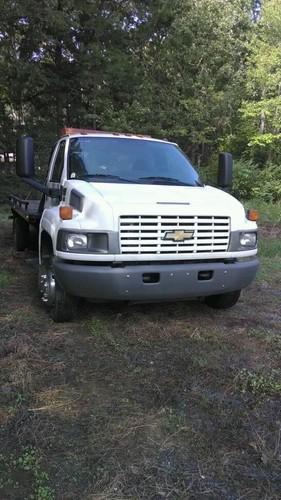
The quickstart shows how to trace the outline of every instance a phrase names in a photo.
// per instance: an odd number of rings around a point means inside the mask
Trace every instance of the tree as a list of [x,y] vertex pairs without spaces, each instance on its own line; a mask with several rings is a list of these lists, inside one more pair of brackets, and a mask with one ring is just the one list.
[[122,110],[111,109],[110,119],[118,126],[149,132],[157,136],[168,137],[180,143],[196,163],[206,160],[212,152],[227,142],[237,122],[237,113],[243,96],[245,59],[247,55],[247,45],[252,24],[252,1],[230,0],[178,0],[171,5],[171,2],[162,2],[157,8],[157,12],[152,11],[150,20],[146,27],[149,37],[143,38],[139,51],[135,51],[134,55],[143,73],[138,86],[134,91],[134,100],[125,102]]
[[214,151],[228,143],[237,125],[237,117],[243,93],[247,45],[252,25],[252,0],[153,0],[49,0],[0,0],[1,15],[0,28],[0,94],[3,140],[13,142],[18,132],[26,132],[34,135],[42,151],[64,125],[141,132],[172,139],[180,143],[196,163],[205,162]]
[[241,108],[242,119],[241,126],[241,133],[247,138],[247,149],[252,158],[260,163],[278,160],[281,150],[281,55],[281,6],[279,0],[264,0],[262,6],[262,14],[255,27],[255,33],[250,47],[251,51],[247,67],[247,97],[244,101]]

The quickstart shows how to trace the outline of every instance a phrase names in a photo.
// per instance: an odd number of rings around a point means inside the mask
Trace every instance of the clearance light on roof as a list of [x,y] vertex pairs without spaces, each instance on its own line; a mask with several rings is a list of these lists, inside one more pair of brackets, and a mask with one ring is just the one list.
[[71,135],[80,134],[82,135],[93,134],[97,133],[98,134],[112,135],[117,136],[124,135],[130,137],[149,138],[152,136],[144,135],[140,135],[128,133],[124,133],[96,130],[97,129],[69,128],[67,127],[60,130],[60,137],[67,135]]
[[60,132],[60,136],[67,135],[80,134],[97,133],[100,131],[93,129],[89,129],[71,128],[62,128]]

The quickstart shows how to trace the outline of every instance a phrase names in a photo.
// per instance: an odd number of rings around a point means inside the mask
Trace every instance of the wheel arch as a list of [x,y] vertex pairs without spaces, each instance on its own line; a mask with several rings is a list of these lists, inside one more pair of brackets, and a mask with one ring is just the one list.
[[39,250],[39,260],[40,264],[42,261],[42,257],[45,256],[50,256],[54,254],[53,242],[51,237],[49,233],[47,231],[43,230],[40,235]]

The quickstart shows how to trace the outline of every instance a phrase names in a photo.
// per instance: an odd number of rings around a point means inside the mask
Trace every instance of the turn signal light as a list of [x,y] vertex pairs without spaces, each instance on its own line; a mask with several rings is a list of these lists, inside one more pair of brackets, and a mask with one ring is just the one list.
[[251,221],[258,221],[260,219],[260,215],[258,210],[252,209],[251,209],[247,211],[247,219]]
[[63,206],[59,208],[59,214],[61,219],[65,220],[69,220],[73,218],[73,208],[69,206]]

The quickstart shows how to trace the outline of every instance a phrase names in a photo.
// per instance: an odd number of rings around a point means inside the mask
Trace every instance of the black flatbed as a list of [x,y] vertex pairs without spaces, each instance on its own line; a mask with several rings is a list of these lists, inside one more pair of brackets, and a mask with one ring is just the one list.
[[42,210],[40,205],[42,200],[36,200],[22,199],[14,195],[9,195],[9,201],[11,208],[11,210],[14,216],[18,216],[22,218],[30,224],[38,224],[40,220],[42,214]]

